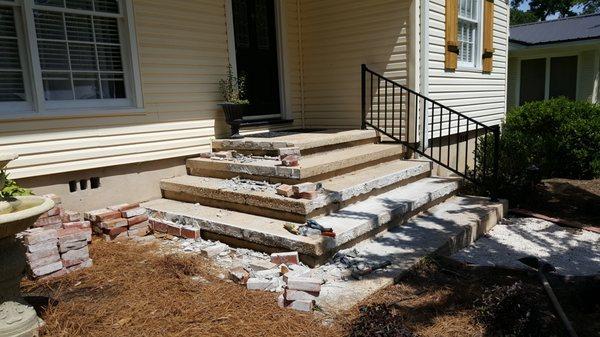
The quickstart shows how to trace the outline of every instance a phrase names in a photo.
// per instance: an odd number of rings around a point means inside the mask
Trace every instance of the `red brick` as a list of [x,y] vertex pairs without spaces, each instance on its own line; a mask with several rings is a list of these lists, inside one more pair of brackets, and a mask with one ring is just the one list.
[[185,226],[181,228],[181,236],[188,239],[199,239],[200,237],[200,229],[198,228]]
[[63,210],[62,207],[58,206],[55,206],[55,207],[48,211],[47,213],[50,217],[62,214]]
[[181,236],[181,232],[182,226],[177,224],[168,224],[167,230],[167,234],[179,237]]
[[169,227],[167,223],[156,219],[149,219],[150,225],[151,223],[151,228],[156,232],[163,233],[167,233],[168,227]]
[[57,216],[50,216],[42,218],[40,218],[35,222],[33,226],[36,227],[45,227],[51,225],[62,224],[62,221],[60,215],[55,215]]
[[113,219],[105,220],[100,223],[100,227],[104,229],[108,229],[118,227],[127,227],[128,223],[126,219],[120,218],[116,218],[118,219]]
[[136,225],[137,224],[142,223],[148,220],[148,215],[144,214],[145,215],[141,215],[130,218],[127,219],[128,226]]
[[287,197],[290,197],[294,195],[293,187],[284,183],[276,188],[276,193],[279,195]]
[[146,209],[144,208],[138,208],[140,207],[128,210],[126,210],[121,212],[121,216],[124,218],[130,218],[146,214]]
[[295,155],[288,155],[282,159],[282,165],[292,167],[297,166],[299,165],[298,160],[299,162],[299,157]]
[[108,207],[110,209],[116,211],[122,212],[127,210],[134,209],[139,207],[139,203],[123,203],[125,204],[116,205]]
[[85,219],[94,222],[99,222],[112,219],[116,219],[121,217],[121,213],[119,211],[115,211],[107,209],[99,209],[97,210],[96,210],[85,213]]
[[318,195],[318,192],[316,191],[311,191],[307,192],[303,192],[299,194],[300,198],[304,199],[311,200],[315,199]]
[[59,245],[64,244],[69,242],[80,241],[84,240],[91,241],[92,232],[91,228],[68,228],[64,229],[59,229],[58,231],[59,241]]
[[299,262],[299,257],[297,252],[284,252],[280,253],[275,253],[271,254],[271,262],[277,265],[284,264],[290,265],[291,264],[298,264]]
[[122,233],[127,231],[129,229],[126,227],[115,227],[113,228],[106,228],[102,230],[103,233],[108,235],[111,236],[115,236]]
[[41,243],[48,241],[52,241],[57,240],[58,236],[57,230],[53,229],[41,228],[33,228],[25,231],[23,237],[25,245],[33,245]]
[[63,223],[63,227],[64,229],[75,228],[80,228],[78,229],[86,228],[90,228],[91,226],[90,222],[88,221],[77,221],[75,222],[67,222]]
[[63,223],[76,222],[83,221],[83,217],[81,213],[72,211],[65,211],[61,214],[61,218]]

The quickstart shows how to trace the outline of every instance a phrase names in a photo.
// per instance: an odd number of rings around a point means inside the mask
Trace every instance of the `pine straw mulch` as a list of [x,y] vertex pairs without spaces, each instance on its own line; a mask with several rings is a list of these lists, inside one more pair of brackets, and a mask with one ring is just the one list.
[[[97,241],[90,247],[95,266],[87,270],[71,274],[58,280],[43,282],[23,282],[24,293],[52,297],[53,301],[41,314],[46,323],[41,336],[252,336],[385,337],[436,337],[443,336],[470,337],[512,335],[507,329],[519,328],[521,333],[512,336],[562,336],[562,330],[536,278],[526,273],[493,268],[469,269],[443,258],[427,259],[405,274],[397,284],[379,291],[351,310],[330,318],[319,312],[307,314],[277,307],[274,293],[248,291],[243,287],[214,277],[222,272],[205,259],[196,255],[168,255],[157,253],[158,245],[139,245],[131,243],[108,243]],[[600,336],[600,289],[597,281],[589,287],[570,286],[557,289],[557,294],[580,336]]]
[[56,302],[50,304],[42,316],[46,323],[42,336],[252,336],[340,336],[336,328],[324,326],[321,316],[280,309],[277,305],[277,295],[273,293],[247,291],[244,287],[215,278],[217,272],[207,259],[198,256],[184,255],[166,255],[154,253],[158,249],[158,245],[140,245],[129,243],[108,243],[98,240],[93,243],[91,250],[94,266],[84,271],[67,275],[59,280],[33,283],[25,282],[23,286],[25,293],[51,297]]

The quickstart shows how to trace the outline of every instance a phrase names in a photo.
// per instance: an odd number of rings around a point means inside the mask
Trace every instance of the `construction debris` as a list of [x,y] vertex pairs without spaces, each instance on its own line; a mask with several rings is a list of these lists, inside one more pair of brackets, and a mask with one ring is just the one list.
[[284,264],[293,264],[295,265],[299,264],[299,257],[298,252],[284,252],[280,253],[275,253],[271,254],[271,261],[272,263],[277,265]]
[[23,241],[26,251],[26,257],[28,273],[31,278],[50,277],[60,276],[70,272],[91,266],[92,261],[89,255],[88,245],[91,241],[92,232],[90,222],[83,220],[82,215],[76,212],[65,211],[62,206],[61,199],[56,194],[44,195],[55,202],[55,207],[42,215],[34,224],[32,228],[22,232],[19,236]]
[[294,167],[299,165],[299,156],[295,155],[288,155],[281,159],[281,161],[282,165],[288,167]]
[[138,203],[127,203],[118,205],[110,206],[106,208],[90,211],[84,214],[85,219],[90,222],[95,233],[102,236],[107,241],[120,241],[135,237],[142,237],[147,235],[151,232],[149,219],[145,208],[140,207]]

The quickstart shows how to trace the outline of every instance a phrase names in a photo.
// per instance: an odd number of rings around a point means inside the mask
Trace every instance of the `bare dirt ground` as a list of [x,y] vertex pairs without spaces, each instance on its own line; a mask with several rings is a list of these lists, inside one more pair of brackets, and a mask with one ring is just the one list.
[[536,211],[546,215],[577,221],[587,225],[600,227],[600,179],[586,180],[578,180],[554,178],[545,180],[536,187],[536,193],[529,198],[521,207]]
[[[318,336],[386,337],[431,336],[528,336],[563,336],[562,330],[535,277],[524,272],[491,268],[471,269],[445,259],[429,259],[403,277],[398,284],[382,290],[348,312],[333,318],[319,312],[307,314],[277,307],[275,293],[247,291],[244,287],[221,280],[214,276],[221,272],[211,265],[210,261],[196,255],[156,255],[156,245],[119,244],[97,241],[90,247],[95,265],[90,269],[48,282],[23,282],[24,291],[32,295],[48,296],[54,299],[39,311],[46,323],[42,336]],[[598,281],[559,287],[558,295],[580,336],[600,336],[600,290]]]

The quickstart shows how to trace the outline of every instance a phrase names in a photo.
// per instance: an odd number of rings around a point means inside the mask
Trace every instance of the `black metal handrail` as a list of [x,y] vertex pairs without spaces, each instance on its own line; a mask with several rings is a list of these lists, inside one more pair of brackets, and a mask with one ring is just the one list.
[[484,188],[493,196],[493,188],[498,177],[499,142],[500,130],[498,125],[488,126],[450,108],[373,71],[364,64],[361,67],[361,78],[362,128],[371,127],[392,141],[400,144],[469,181]]

